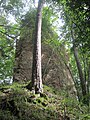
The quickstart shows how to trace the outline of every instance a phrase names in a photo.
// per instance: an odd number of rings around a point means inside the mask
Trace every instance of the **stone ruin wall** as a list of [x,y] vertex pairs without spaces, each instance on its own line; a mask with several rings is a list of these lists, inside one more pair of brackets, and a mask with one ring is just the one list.
[[[58,53],[53,52],[53,51],[48,45],[42,44],[42,71],[43,83],[47,85],[52,86],[59,89],[65,88],[68,89],[69,87],[71,94],[77,93],[76,92],[76,91],[73,80],[70,73],[65,64],[62,58],[62,56],[58,55],[56,54]],[[32,58],[33,60],[32,55],[33,47],[32,42],[28,39],[21,39],[17,41],[16,48],[15,64],[14,71],[14,81],[22,82],[26,82],[31,80],[32,70]]]

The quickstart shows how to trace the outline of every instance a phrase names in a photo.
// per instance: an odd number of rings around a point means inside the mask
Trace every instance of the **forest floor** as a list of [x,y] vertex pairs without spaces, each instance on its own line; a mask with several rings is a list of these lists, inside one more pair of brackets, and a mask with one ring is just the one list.
[[79,103],[76,99],[66,96],[66,95],[65,91],[59,91],[54,88],[44,85],[44,93],[39,95],[40,94],[34,94],[25,87],[27,85],[25,84],[21,84],[23,85],[16,83],[11,84],[13,85],[1,85],[0,88],[0,120],[90,120],[90,115],[87,111],[87,106],[81,105]]

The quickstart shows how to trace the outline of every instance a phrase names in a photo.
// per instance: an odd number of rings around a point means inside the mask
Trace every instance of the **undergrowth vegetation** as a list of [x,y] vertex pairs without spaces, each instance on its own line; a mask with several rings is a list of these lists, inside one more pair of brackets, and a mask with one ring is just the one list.
[[89,108],[88,107],[84,105],[79,103],[75,97],[73,98],[69,97],[66,93],[65,91],[56,91],[54,88],[50,87],[44,85],[44,93],[40,94],[34,94],[26,88],[26,84],[20,85],[22,84],[14,83],[11,85],[1,85],[0,88],[0,120],[90,120]]

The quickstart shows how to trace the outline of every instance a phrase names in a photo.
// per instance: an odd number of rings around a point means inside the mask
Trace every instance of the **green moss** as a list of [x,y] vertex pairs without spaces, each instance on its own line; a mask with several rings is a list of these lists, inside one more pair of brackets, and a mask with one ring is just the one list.
[[[57,90],[51,87],[48,87],[44,85],[44,93],[38,94],[34,94],[26,88],[27,84],[22,84],[14,83],[11,85],[0,86],[0,120],[60,120],[60,119],[62,120],[62,116],[64,115],[64,111],[66,108],[66,114],[73,120],[77,120],[81,118],[84,120],[88,119],[90,117],[87,111],[87,107],[83,107],[79,106],[79,104],[76,100],[66,97],[66,95],[61,96],[59,92],[55,91]],[[83,111],[83,115],[81,111],[81,109]]]

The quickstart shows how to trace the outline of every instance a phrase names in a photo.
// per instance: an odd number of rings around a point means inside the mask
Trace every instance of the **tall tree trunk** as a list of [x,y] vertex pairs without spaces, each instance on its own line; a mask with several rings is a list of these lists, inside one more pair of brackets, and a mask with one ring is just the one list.
[[43,4],[43,0],[39,0],[38,5],[37,13],[36,22],[35,37],[34,42],[33,57],[32,73],[32,89],[36,91],[34,92],[37,93],[43,92],[42,82],[42,78],[41,63],[41,33],[42,19],[42,12]]
[[74,55],[76,62],[79,74],[79,76],[81,84],[82,92],[82,94],[85,98],[86,92],[87,94],[86,89],[86,85],[83,74],[82,69],[79,58],[78,57],[78,52],[76,47],[74,46],[76,45],[73,45]]
[[88,97],[87,95],[88,101],[88,106],[90,106],[90,62],[88,65],[88,73],[87,86],[87,91]]
[[85,79],[83,73],[82,68],[78,55],[78,50],[75,43],[75,39],[74,36],[75,38],[73,31],[71,31],[72,38],[73,42],[73,48],[75,60],[76,62],[79,75],[80,82],[81,86],[83,99],[83,103],[87,104],[87,103],[86,94],[87,96],[86,84]]

